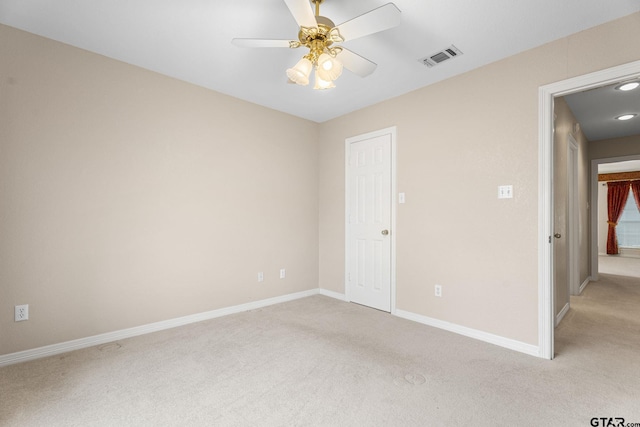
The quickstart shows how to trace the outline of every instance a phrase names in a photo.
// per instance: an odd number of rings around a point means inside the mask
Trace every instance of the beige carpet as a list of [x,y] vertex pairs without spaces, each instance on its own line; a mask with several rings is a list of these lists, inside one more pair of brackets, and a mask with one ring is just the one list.
[[0,426],[15,426],[589,426],[592,417],[624,417],[627,422],[640,422],[640,285],[637,280],[604,275],[601,281],[589,285],[582,296],[572,299],[572,308],[557,330],[557,359],[546,361],[398,318],[375,310],[318,296],[83,350],[0,369]]

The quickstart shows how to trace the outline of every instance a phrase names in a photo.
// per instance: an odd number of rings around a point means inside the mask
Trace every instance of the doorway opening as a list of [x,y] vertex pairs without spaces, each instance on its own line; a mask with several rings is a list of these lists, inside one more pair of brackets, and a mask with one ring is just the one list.
[[[554,98],[563,96],[623,81],[640,77],[640,61],[634,62],[544,86],[539,89],[539,247],[539,326],[538,349],[540,357],[551,360],[554,356],[555,300],[554,273],[554,253],[552,241],[554,234],[553,168],[554,128]],[[592,235],[591,242],[592,249],[594,244]],[[590,215],[593,219],[593,209]]]
[[[598,174],[610,174],[640,171],[640,153],[637,154],[610,158],[592,159],[591,164],[591,205],[595,211],[591,219],[591,234],[597,239],[591,248],[592,276],[593,280],[597,280],[601,272],[615,275],[640,277],[640,268],[632,264],[640,264],[640,249],[620,248],[621,257],[607,255],[606,247],[608,214],[607,209],[607,182],[599,182]],[[626,203],[634,203],[632,195]],[[604,261],[604,270],[602,265]]]

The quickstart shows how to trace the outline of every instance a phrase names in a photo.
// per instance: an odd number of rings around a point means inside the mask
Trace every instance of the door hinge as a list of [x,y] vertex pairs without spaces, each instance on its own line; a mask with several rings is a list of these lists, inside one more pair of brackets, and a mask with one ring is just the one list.
[[552,236],[549,236],[548,239],[548,243],[551,243]]

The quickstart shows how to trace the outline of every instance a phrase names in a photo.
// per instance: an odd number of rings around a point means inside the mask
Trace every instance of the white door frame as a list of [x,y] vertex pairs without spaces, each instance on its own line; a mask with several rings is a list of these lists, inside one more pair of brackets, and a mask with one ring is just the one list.
[[391,211],[390,225],[391,251],[390,276],[391,298],[390,311],[391,315],[396,313],[396,223],[397,175],[396,168],[397,126],[387,128],[348,138],[345,141],[345,245],[345,266],[344,279],[345,297],[346,301],[351,301],[350,294],[348,275],[351,270],[349,258],[349,211],[348,211],[350,196],[349,176],[348,171],[349,167],[350,145],[355,142],[374,138],[385,135],[390,135],[391,139],[391,169],[390,173],[391,183],[391,193],[390,197]]
[[539,181],[539,198],[538,205],[539,209],[538,270],[539,295],[538,300],[538,352],[540,357],[551,360],[554,355],[554,330],[553,267],[553,254],[552,245],[549,241],[553,233],[553,153],[554,115],[554,97],[561,96],[618,82],[622,80],[640,77],[640,61],[635,61],[630,63],[539,87],[539,165],[538,169]]

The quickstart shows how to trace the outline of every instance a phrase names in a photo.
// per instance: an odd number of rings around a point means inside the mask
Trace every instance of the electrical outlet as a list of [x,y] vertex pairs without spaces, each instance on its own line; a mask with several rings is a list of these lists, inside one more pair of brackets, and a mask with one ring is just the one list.
[[16,305],[15,308],[15,322],[21,321],[28,320],[29,316],[29,308],[28,304],[24,304],[26,305]]
[[263,272],[259,272],[257,276],[258,278],[258,282],[263,282],[264,280],[264,276]]
[[442,297],[442,286],[437,284],[435,286],[435,296],[438,297]]
[[280,279],[284,279],[286,275],[286,272],[284,268],[282,269],[280,269]]

